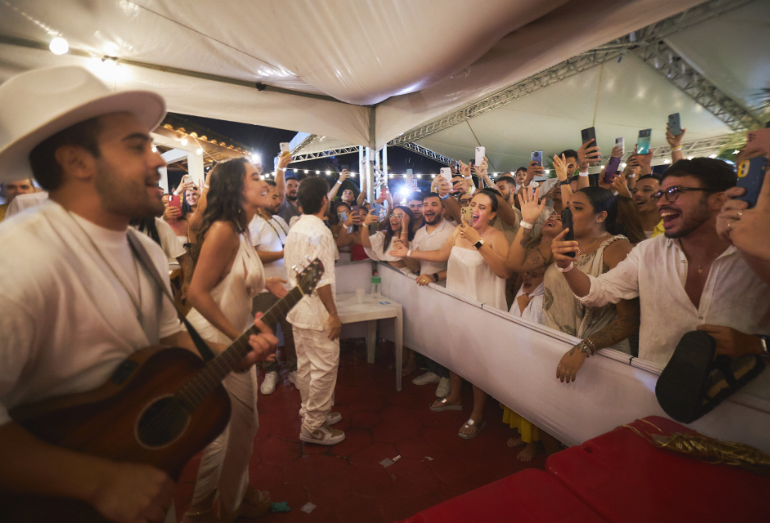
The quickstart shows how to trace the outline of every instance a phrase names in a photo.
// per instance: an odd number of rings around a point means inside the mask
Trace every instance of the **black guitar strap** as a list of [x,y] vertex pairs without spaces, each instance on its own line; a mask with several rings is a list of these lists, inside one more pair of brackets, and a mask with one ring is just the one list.
[[147,271],[149,272],[164,294],[171,302],[177,312],[179,318],[185,326],[197,349],[204,361],[209,361],[214,358],[214,354],[192,325],[188,321],[177,307],[173,297],[170,293],[152,260],[140,240],[136,237],[134,232],[129,229],[128,238],[130,246]]

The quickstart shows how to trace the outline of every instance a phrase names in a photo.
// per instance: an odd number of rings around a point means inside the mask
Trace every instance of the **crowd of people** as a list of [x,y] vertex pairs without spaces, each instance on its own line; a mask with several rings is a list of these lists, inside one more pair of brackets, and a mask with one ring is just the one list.
[[[44,444],[13,421],[10,410],[45,398],[88,391],[106,381],[121,362],[142,346],[165,345],[203,352],[178,318],[180,313],[216,355],[256,324],[260,333],[249,337],[251,352],[239,364],[242,370],[223,379],[233,410],[226,430],[204,449],[190,509],[182,521],[229,521],[260,516],[270,508],[270,495],[250,485],[248,466],[258,425],[257,392],[272,394],[279,385],[278,370],[282,364],[302,396],[298,414],[302,420],[299,438],[308,444],[336,445],[346,434],[332,427],[343,418],[333,410],[341,326],[335,303],[335,261],[373,259],[416,274],[416,285],[441,285],[455,294],[582,339],[553,364],[555,377],[566,384],[575,381],[586,359],[601,349],[613,349],[665,366],[683,333],[698,329],[714,337],[718,353],[735,359],[747,354],[768,354],[770,270],[770,183],[765,183],[755,207],[740,199],[734,167],[719,159],[681,157],[681,135],[666,134],[673,151],[671,167],[660,175],[652,174],[652,153],[630,155],[623,172],[589,175],[589,167],[602,161],[600,148],[590,141],[553,156],[554,178],[546,179],[538,161],[491,180],[487,160],[473,166],[458,162],[451,181],[436,175],[428,191],[420,192],[414,179],[405,179],[410,193],[403,198],[383,184],[375,201],[366,201],[366,188],[349,185],[346,169],[331,186],[322,176],[288,176],[291,155],[279,155],[274,181],[264,179],[261,166],[239,158],[217,164],[199,185],[187,177],[167,195],[158,186],[163,159],[152,148],[150,133],[165,115],[163,99],[151,93],[113,94],[82,68],[68,67],[26,72],[0,86],[0,100],[5,104],[34,103],[52,109],[27,135],[10,137],[13,147],[0,148],[0,164],[25,165],[29,172],[4,175],[3,194],[7,199],[34,188],[30,175],[50,200],[1,223],[0,236],[3,245],[0,305],[0,449],[0,489],[79,498],[113,521],[162,521],[171,502],[173,481],[157,468],[100,458]],[[427,369],[413,380],[416,385],[438,384],[431,411],[462,410],[462,379],[457,371],[407,350],[404,376]],[[315,289],[279,320],[285,362],[276,360],[277,338],[260,319],[298,284],[295,268],[306,267],[308,259],[319,259],[326,269]],[[509,441],[523,461],[533,459],[544,431],[505,406],[502,420],[520,433]],[[457,435],[470,440],[484,430],[487,394],[473,383],[473,410]],[[76,92],[31,98],[28,85],[84,85]],[[174,278],[175,303],[169,301],[151,273]],[[770,154],[762,148],[742,151],[738,161]],[[254,364],[262,365],[265,375],[260,387]]]

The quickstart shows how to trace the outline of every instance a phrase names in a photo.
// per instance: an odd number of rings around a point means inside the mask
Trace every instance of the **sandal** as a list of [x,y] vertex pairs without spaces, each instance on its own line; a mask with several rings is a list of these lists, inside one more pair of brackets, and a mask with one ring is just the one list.
[[479,423],[475,422],[473,419],[469,419],[464,425],[463,427],[477,427],[475,432],[468,434],[462,432],[458,432],[458,437],[468,440],[475,438],[486,426],[486,422],[487,421],[483,420]]
[[433,402],[430,405],[430,410],[436,412],[441,412],[451,410],[458,410],[458,411],[462,410],[462,405],[453,405],[448,403],[446,397],[445,397],[438,401],[442,405],[438,407],[434,407]]

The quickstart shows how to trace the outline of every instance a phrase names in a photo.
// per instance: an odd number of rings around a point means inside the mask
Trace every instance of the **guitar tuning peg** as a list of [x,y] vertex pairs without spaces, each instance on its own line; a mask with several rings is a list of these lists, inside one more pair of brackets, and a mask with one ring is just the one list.
[[306,258],[309,262],[312,261],[309,255],[304,256],[306,257]]

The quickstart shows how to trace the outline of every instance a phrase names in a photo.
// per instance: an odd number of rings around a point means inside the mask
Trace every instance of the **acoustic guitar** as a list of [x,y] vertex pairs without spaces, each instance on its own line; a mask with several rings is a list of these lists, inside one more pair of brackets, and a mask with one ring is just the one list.
[[[90,392],[59,397],[11,409],[9,413],[12,419],[42,441],[69,449],[114,460],[149,464],[164,471],[176,482],[187,461],[223,432],[230,418],[230,397],[220,382],[231,372],[238,370],[239,364],[250,351],[249,337],[260,332],[253,325],[225,351],[206,363],[189,350],[156,346],[140,349],[123,362],[104,385]],[[0,499],[0,522],[102,522],[106,521],[92,506],[78,500],[29,495],[3,495]],[[324,271],[323,265],[317,258],[297,276],[297,286],[264,314],[262,321],[272,329],[305,296],[314,290]]]

